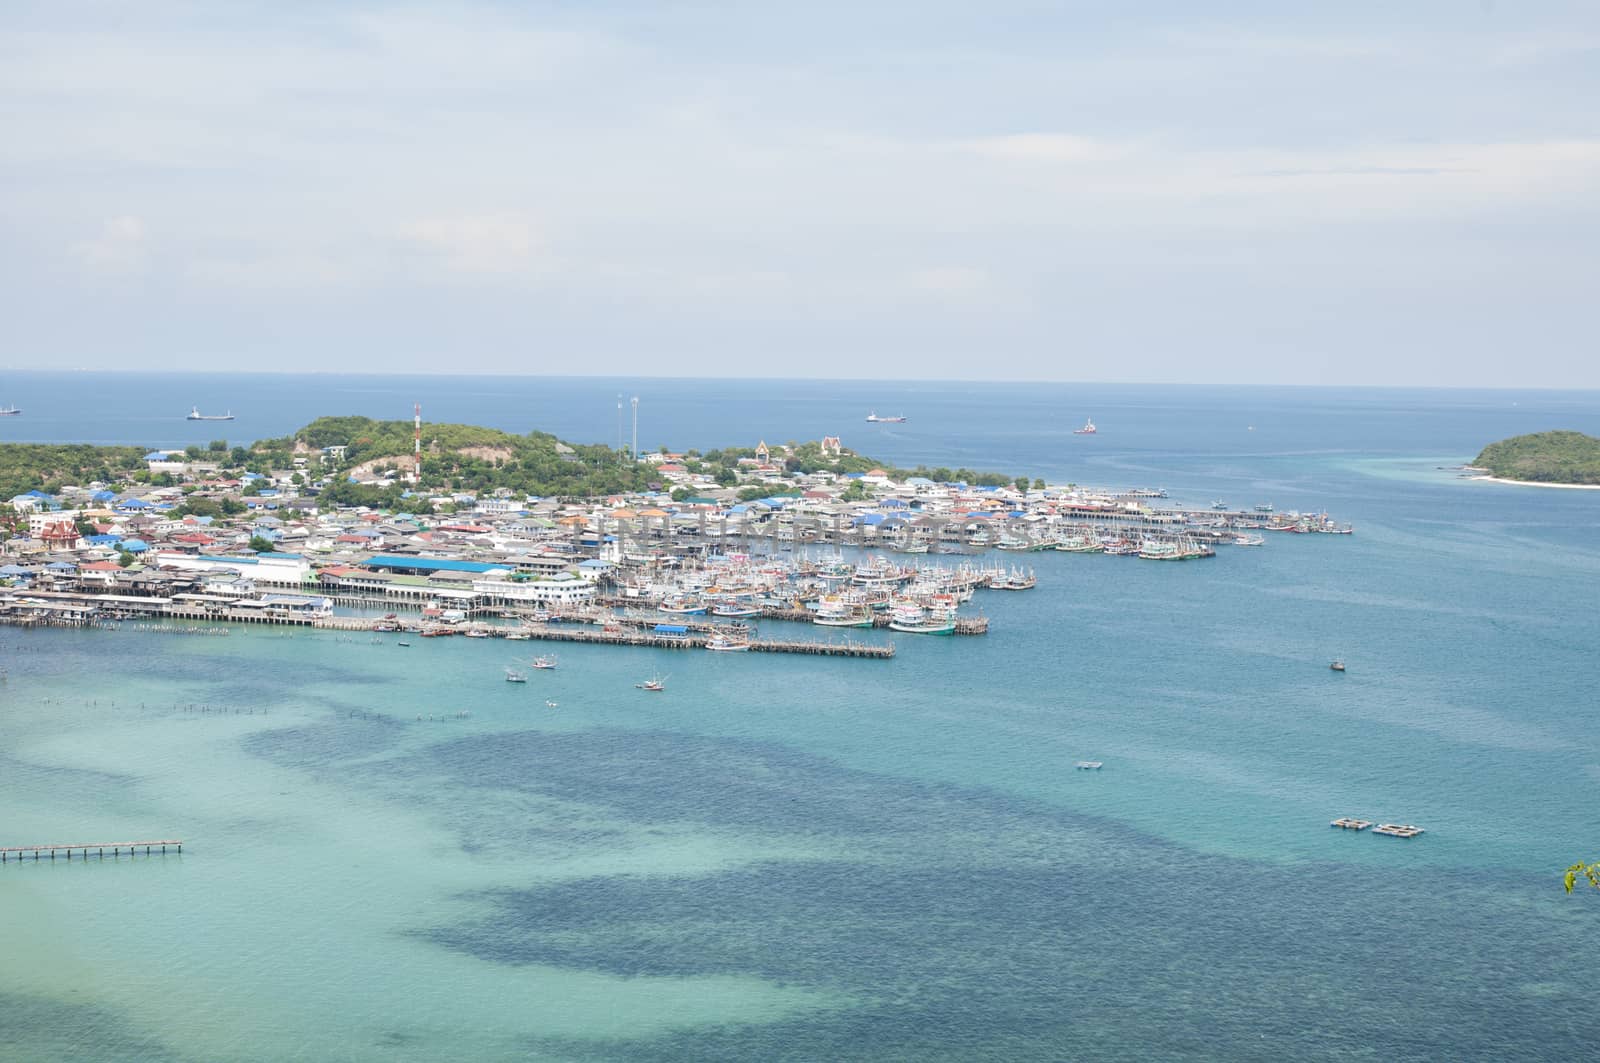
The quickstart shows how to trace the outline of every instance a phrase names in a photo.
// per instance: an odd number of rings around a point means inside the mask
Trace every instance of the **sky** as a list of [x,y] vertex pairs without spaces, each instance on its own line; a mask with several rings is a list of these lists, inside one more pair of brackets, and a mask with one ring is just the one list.
[[0,41],[0,368],[244,369],[1311,384],[1600,387],[1594,312],[1600,249],[1600,4],[1496,0],[1269,2],[814,0],[801,4],[682,2],[377,3],[10,0]]

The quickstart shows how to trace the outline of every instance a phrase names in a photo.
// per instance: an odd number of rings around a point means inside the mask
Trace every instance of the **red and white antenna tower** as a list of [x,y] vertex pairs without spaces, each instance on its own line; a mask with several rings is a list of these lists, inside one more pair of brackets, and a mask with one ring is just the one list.
[[415,482],[420,483],[422,462],[421,453],[421,434],[420,403],[416,403],[414,407],[414,472]]

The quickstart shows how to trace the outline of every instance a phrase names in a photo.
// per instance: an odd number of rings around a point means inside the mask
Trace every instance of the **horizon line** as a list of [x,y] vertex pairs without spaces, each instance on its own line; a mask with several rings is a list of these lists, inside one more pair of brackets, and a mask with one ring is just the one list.
[[89,374],[163,376],[204,375],[240,377],[261,376],[336,376],[372,378],[486,378],[645,381],[755,381],[875,384],[1052,385],[1142,387],[1336,390],[1505,391],[1600,392],[1600,385],[1502,384],[1417,384],[1234,382],[1087,380],[1040,378],[947,377],[908,378],[900,377],[877,377],[680,375],[662,376],[585,373],[538,373],[466,370],[449,372],[420,370],[386,371],[358,369],[232,369],[152,368],[148,369],[84,367],[64,368],[0,368],[0,372],[15,375],[68,376]]

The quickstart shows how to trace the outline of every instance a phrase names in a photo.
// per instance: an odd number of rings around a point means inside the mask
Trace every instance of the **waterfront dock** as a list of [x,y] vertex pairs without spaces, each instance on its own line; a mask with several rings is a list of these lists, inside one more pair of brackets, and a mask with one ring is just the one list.
[[[602,606],[634,610],[608,619],[608,622],[640,627],[671,624],[684,626],[687,630],[709,633],[715,629],[722,618],[706,614],[686,616],[660,613],[641,607],[640,603],[628,599],[610,597],[597,600]],[[758,607],[757,619],[812,624],[815,614],[804,607],[787,608],[779,606],[762,605]],[[979,635],[988,633],[990,619],[985,616],[957,617],[954,635]],[[874,611],[871,615],[873,629],[888,629],[892,618],[887,611]]]
[[0,863],[26,860],[30,855],[35,862],[47,855],[52,860],[62,857],[70,861],[76,852],[82,860],[94,856],[102,859],[108,853],[115,858],[121,855],[157,855],[171,852],[182,853],[183,841],[174,839],[103,843],[48,844],[23,846],[0,847]]
[[[582,624],[526,625],[520,628],[468,628],[450,629],[438,634],[465,635],[474,629],[501,635],[513,631],[528,635],[531,639],[596,644],[637,646],[659,649],[706,649],[715,634],[709,630],[690,630],[684,625],[672,625],[686,628],[681,632],[664,633],[651,628],[625,628],[620,625],[603,627]],[[750,652],[781,653],[873,659],[888,659],[895,655],[894,643],[877,644],[844,640],[770,639],[749,639],[747,645]]]

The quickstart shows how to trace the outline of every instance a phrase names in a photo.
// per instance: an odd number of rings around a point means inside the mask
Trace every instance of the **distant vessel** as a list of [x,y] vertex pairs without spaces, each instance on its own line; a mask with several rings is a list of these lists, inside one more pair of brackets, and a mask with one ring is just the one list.
[[21,409],[11,405],[0,407],[0,416],[16,416],[22,413]]
[[664,691],[665,678],[657,676],[645,681],[635,684],[637,689],[653,692],[660,692]]
[[1103,768],[1103,762],[1097,761],[1089,761],[1078,761],[1075,766],[1079,770],[1099,770]]
[[514,683],[527,683],[527,678],[525,674],[512,668],[508,667],[505,670],[505,678],[507,682]]
[[556,668],[558,663],[555,655],[543,655],[533,658],[532,667],[539,670],[552,670]]
[[235,419],[231,411],[222,415],[207,415],[200,413],[197,406],[193,406],[186,419],[193,421],[230,421]]
[[1341,659],[1336,659],[1330,663],[1330,669],[1336,672],[1346,672],[1346,667],[1345,662]]
[[1087,418],[1085,424],[1081,429],[1074,430],[1073,434],[1086,435],[1093,434],[1097,434],[1097,429],[1092,420]]
[[904,416],[879,416],[873,411],[868,414],[866,421],[870,423],[904,423],[908,419]]

